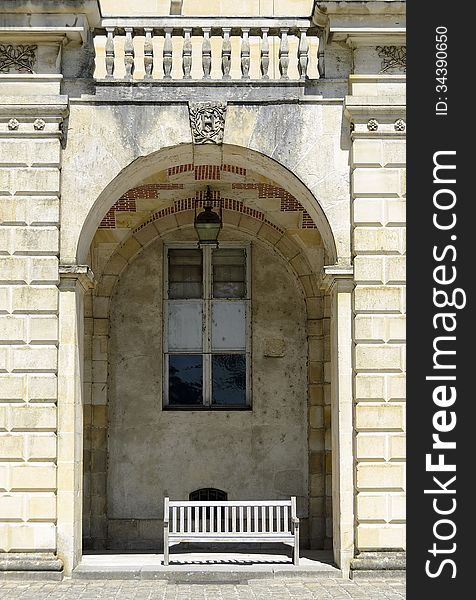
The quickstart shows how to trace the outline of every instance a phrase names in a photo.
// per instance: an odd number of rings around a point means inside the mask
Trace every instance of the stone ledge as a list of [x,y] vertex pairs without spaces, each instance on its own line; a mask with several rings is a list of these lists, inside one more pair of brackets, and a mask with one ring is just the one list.
[[361,571],[351,571],[351,579],[354,580],[364,581],[367,580],[378,580],[401,579],[406,580],[406,570],[363,570]]
[[351,571],[368,572],[385,572],[385,577],[388,571],[393,571],[404,572],[406,568],[406,552],[390,552],[363,552],[357,555],[351,562]]
[[32,573],[59,572],[63,570],[63,564],[61,560],[56,557],[53,553],[6,553],[0,553],[0,573],[23,573],[28,572]]

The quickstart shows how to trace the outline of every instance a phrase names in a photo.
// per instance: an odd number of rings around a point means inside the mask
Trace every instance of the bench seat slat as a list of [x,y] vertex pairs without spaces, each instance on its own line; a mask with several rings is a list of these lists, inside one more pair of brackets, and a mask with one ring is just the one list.
[[175,541],[179,540],[183,542],[190,541],[197,541],[197,540],[209,542],[258,542],[256,543],[273,541],[274,542],[293,543],[295,537],[291,535],[275,534],[249,534],[251,535],[233,534],[229,532],[219,536],[208,534],[204,535],[203,533],[196,534],[192,533],[174,534],[169,534],[169,539]]

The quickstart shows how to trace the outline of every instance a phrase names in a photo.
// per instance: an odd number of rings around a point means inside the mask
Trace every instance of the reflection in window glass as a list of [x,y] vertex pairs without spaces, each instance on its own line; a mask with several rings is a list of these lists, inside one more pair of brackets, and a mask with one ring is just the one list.
[[244,354],[216,354],[212,356],[212,403],[215,405],[235,405],[246,405],[246,359]]
[[202,355],[182,355],[169,355],[169,404],[186,406],[200,404],[202,403]]
[[243,298],[246,296],[245,273],[245,265],[246,257],[244,249],[236,248],[215,249],[212,256],[213,272],[213,298]]
[[169,298],[174,299],[179,299],[202,298],[202,252],[197,249],[171,249],[169,252]]

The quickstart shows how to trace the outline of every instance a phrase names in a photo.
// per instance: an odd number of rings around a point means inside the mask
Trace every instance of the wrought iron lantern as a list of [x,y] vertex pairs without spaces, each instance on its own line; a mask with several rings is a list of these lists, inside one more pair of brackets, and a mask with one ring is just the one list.
[[207,186],[206,196],[204,210],[197,214],[197,206],[195,202],[195,213],[194,226],[197,233],[199,246],[206,245],[213,245],[218,247],[218,237],[220,230],[222,227],[222,210],[221,205],[219,214],[213,211],[213,202],[210,187]]

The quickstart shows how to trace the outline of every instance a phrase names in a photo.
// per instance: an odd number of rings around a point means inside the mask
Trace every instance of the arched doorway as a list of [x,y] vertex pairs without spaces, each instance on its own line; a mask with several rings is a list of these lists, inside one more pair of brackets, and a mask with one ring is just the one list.
[[[125,188],[125,177],[113,182],[99,204],[95,204],[79,238],[78,257],[92,266],[97,282],[94,290],[85,298],[84,429],[84,488],[83,523],[85,546],[96,548],[113,547],[117,539],[127,539],[129,549],[160,543],[160,499],[153,506],[149,499],[171,491],[168,483],[146,469],[142,479],[155,482],[148,490],[136,482],[131,485],[128,502],[118,504],[113,496],[125,498],[116,482],[128,480],[121,461],[129,450],[115,444],[125,431],[119,404],[130,406],[121,396],[125,388],[119,363],[126,354],[118,339],[131,340],[128,323],[138,315],[123,310],[140,280],[153,284],[154,295],[148,304],[156,307],[164,301],[165,249],[178,242],[190,247],[197,243],[193,227],[193,209],[208,184],[213,187],[216,202],[224,205],[223,241],[252,248],[250,273],[255,294],[250,300],[267,308],[274,303],[282,321],[273,316],[280,334],[260,341],[261,347],[250,350],[254,361],[259,355],[264,364],[252,364],[253,410],[234,414],[232,419],[247,419],[265,396],[271,381],[288,373],[284,388],[296,395],[292,403],[286,402],[282,395],[277,406],[262,401],[262,414],[269,410],[262,422],[248,423],[246,436],[242,426],[235,427],[253,449],[252,433],[264,428],[263,447],[245,458],[242,473],[259,473],[259,465],[265,465],[267,475],[246,492],[255,496],[298,495],[301,503],[301,516],[305,523],[303,539],[312,547],[331,547],[333,524],[332,438],[339,434],[331,433],[331,374],[333,369],[330,345],[331,304],[321,290],[323,266],[335,260],[335,248],[326,219],[303,185],[265,156],[249,165],[238,151],[236,163],[223,162],[224,152],[216,155],[214,147],[207,157],[200,152],[185,164],[176,150],[174,163],[154,172],[150,164],[141,177],[133,173],[134,188]],[[242,482],[209,475],[218,471],[218,461],[212,469],[173,492],[186,498],[192,490],[211,486],[235,494],[244,492]],[[163,356],[157,357],[156,370],[149,370],[149,379],[154,381],[155,415],[165,415],[169,421],[185,418],[164,410]],[[155,333],[159,342],[154,355],[163,354],[163,312],[146,321],[161,325]],[[276,450],[289,433],[294,445],[287,462]],[[139,497],[147,498],[137,515],[126,510]],[[212,411],[198,415],[208,427],[217,414]],[[266,315],[260,323],[251,321],[251,330],[266,331]],[[190,421],[181,431],[182,439],[190,439]],[[277,453],[272,467],[267,464],[263,457]],[[151,332],[139,331],[135,341],[149,337]],[[136,462],[132,461],[131,472],[141,475]],[[142,387],[143,378],[138,378],[132,388]],[[284,188],[275,179],[293,183]],[[146,275],[155,267],[155,281]],[[111,440],[111,422],[118,436]],[[213,467],[209,454],[202,462]],[[287,301],[279,303],[278,297],[284,293]],[[100,225],[92,234],[92,222]],[[260,395],[258,380],[264,378]],[[278,423],[290,426],[280,431]],[[293,412],[294,423],[285,410]],[[267,176],[262,173],[267,160]],[[173,465],[173,471],[180,471],[179,465]],[[204,428],[200,440],[207,438]],[[239,448],[232,458],[240,457]],[[144,530],[151,534],[147,541]]]

